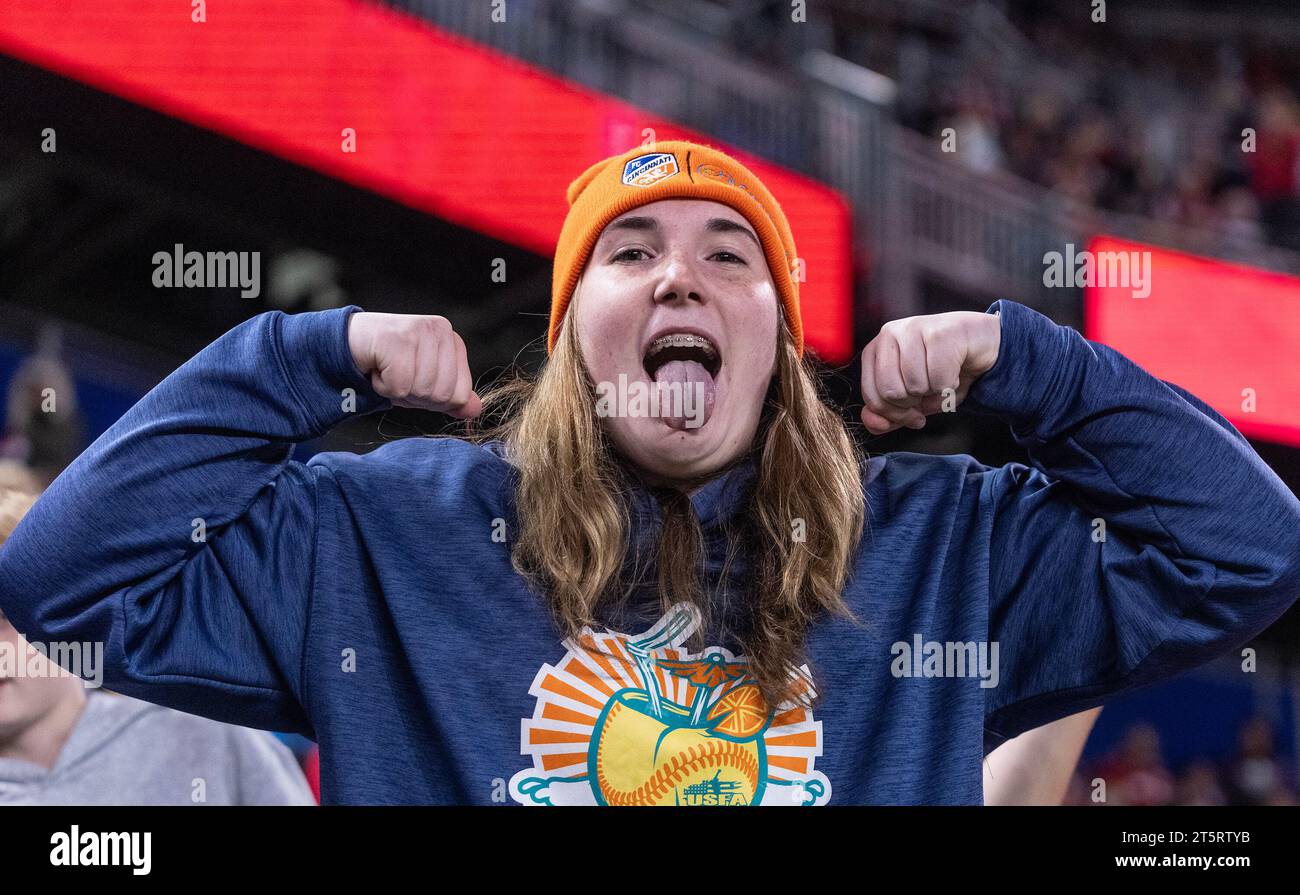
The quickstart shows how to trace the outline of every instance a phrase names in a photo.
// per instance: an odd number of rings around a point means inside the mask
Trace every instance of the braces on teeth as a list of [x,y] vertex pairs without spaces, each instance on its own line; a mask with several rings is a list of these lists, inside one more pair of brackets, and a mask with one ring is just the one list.
[[694,347],[702,349],[712,355],[716,354],[716,350],[708,338],[687,334],[671,334],[655,340],[652,344],[649,354],[652,355],[660,350],[670,347]]

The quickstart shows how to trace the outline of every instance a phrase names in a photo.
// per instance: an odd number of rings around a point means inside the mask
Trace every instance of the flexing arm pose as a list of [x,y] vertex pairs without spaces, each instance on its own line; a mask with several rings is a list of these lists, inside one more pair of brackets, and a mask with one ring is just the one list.
[[[980,802],[982,757],[1002,741],[1238,647],[1280,615],[1300,592],[1300,504],[1224,418],[1185,392],[1018,303],[891,322],[863,351],[863,423],[876,434],[961,406],[1005,419],[1033,464],[988,467],[967,456],[857,455],[838,412],[821,402],[804,355],[792,236],[775,201],[743,165],[708,147],[670,142],[603,161],[574,182],[557,256],[547,365],[498,440],[402,439],[366,455],[326,454],[298,464],[290,452],[349,416],[403,403],[471,419],[481,412],[461,340],[444,318],[340,311],[255,317],[219,339],[147,395],[58,478],[0,553],[0,606],[30,640],[103,640],[110,688],[220,720],[311,733],[319,739],[324,801],[492,802],[495,779],[520,803]],[[701,398],[694,427],[678,405],[652,416],[632,400],[601,411],[597,390],[616,384]]]

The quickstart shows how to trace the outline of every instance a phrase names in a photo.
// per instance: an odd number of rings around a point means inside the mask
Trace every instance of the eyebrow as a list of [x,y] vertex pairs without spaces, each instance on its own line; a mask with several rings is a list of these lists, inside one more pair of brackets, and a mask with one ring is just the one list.
[[717,218],[712,218],[706,223],[705,230],[712,232],[723,233],[740,232],[747,236],[761,249],[758,239],[748,227],[729,219]]
[[[618,219],[607,226],[609,230],[658,231],[659,223],[654,217],[646,216],[629,216]],[[761,249],[761,245],[751,229],[733,220],[721,218],[710,218],[705,225],[705,231],[720,233],[730,233],[739,232],[747,236]]]
[[658,221],[655,218],[646,216],[631,216],[618,219],[609,225],[608,230],[625,229],[639,231],[655,231],[659,229]]

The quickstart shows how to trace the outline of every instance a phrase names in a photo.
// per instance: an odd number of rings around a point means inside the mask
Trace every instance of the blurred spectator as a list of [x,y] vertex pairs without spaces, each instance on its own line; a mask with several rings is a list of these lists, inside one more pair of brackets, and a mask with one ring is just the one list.
[[[1266,718],[1250,719],[1239,731],[1237,753],[1223,770],[1206,757],[1188,763],[1175,782],[1163,763],[1157,732],[1147,724],[1132,727],[1115,753],[1099,762],[1093,772],[1107,783],[1107,803],[1125,805],[1156,805],[1173,804],[1186,806],[1237,805],[1297,805],[1295,779],[1286,762],[1276,754],[1273,727]],[[1063,804],[1084,804],[1088,802],[1085,780],[1076,776]]]
[[1266,235],[1261,219],[1260,205],[1250,191],[1242,185],[1231,185],[1223,188],[1217,195],[1215,209],[1220,235],[1227,241],[1240,244],[1260,243],[1265,241]]
[[1003,168],[1004,158],[998,138],[997,126],[991,99],[986,93],[972,88],[967,91],[949,125],[957,135],[956,148],[958,158],[971,169],[979,173],[989,173]]
[[1212,762],[1202,759],[1189,765],[1178,780],[1177,789],[1176,804],[1182,806],[1214,806],[1227,804],[1227,799],[1219,783],[1219,777],[1216,767]]
[[1266,718],[1258,717],[1250,720],[1239,733],[1237,754],[1227,768],[1227,783],[1233,803],[1249,805],[1278,804],[1293,804],[1292,781],[1283,764],[1275,754],[1273,727]]
[[[0,805],[70,804],[75,805],[312,805],[315,801],[290,751],[267,733],[230,726],[89,688],[28,643],[0,612]],[[0,546],[33,502],[33,495],[0,490]],[[86,656],[95,657],[94,644],[87,644]]]
[[[1065,10],[1012,1],[1003,7],[1011,23],[987,41],[978,25],[965,17],[952,26],[918,24],[885,8],[853,9],[846,4],[832,9],[833,45],[844,57],[895,78],[899,86],[901,122],[940,139],[949,126],[957,131],[957,160],[981,173],[1006,172],[1050,188],[1082,204],[1203,230],[1206,239],[1231,242],[1233,256],[1249,261],[1266,242],[1300,251],[1300,57],[1290,53],[1272,56],[1235,38],[1169,41],[1096,25]],[[1245,128],[1254,130],[1254,147],[1248,145]]]
[[1264,224],[1272,240],[1287,247],[1300,249],[1300,109],[1294,96],[1281,87],[1274,87],[1261,97],[1258,104],[1257,150],[1249,155],[1252,191],[1262,204]]
[[1152,726],[1143,724],[1131,728],[1116,753],[1099,764],[1095,776],[1101,777],[1106,783],[1107,803],[1114,805],[1170,805],[1174,798],[1174,779],[1164,765],[1161,753],[1158,733]]
[[69,371],[59,358],[56,333],[44,333],[41,348],[22,363],[10,383],[7,398],[5,427],[0,436],[0,459],[15,460],[26,465],[39,480],[42,488],[47,485],[85,448],[84,426],[78,405],[75,383]]
[[[41,485],[35,474],[30,471],[25,465],[14,460],[0,460],[0,492],[8,491],[26,494],[37,494],[41,489]],[[3,521],[0,521],[0,527],[3,527]]]

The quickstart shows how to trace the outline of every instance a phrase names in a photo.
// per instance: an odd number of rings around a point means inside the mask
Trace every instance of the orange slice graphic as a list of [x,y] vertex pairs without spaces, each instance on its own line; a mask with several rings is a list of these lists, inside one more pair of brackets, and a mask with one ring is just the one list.
[[712,727],[715,732],[728,736],[741,739],[753,736],[761,730],[767,718],[767,709],[758,687],[749,683],[732,689],[720,698],[708,715],[710,722],[720,718]]

